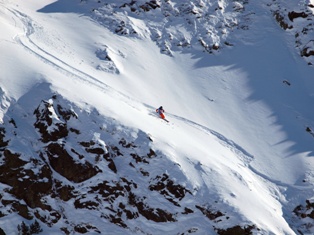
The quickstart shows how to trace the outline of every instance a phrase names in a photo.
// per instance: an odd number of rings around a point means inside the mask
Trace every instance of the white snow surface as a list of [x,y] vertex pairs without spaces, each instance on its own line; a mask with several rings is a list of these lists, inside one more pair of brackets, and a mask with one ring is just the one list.
[[[314,127],[314,70],[297,53],[288,35],[279,26],[266,8],[267,1],[258,1],[249,5],[255,12],[250,21],[250,30],[242,31],[229,36],[235,45],[210,54],[198,48],[186,50],[172,50],[172,55],[161,53],[160,48],[151,38],[148,23],[134,16],[129,16],[130,21],[140,34],[136,37],[126,37],[116,34],[90,16],[87,2],[56,0],[0,0],[0,72],[1,121],[11,103],[17,103],[35,87],[48,83],[51,89],[84,110],[96,108],[101,115],[114,119],[133,130],[140,130],[152,135],[154,149],[161,151],[174,162],[179,164],[190,188],[207,188],[208,196],[214,195],[234,210],[243,221],[250,221],[262,229],[261,234],[296,234],[286,213],[313,195],[314,171],[314,137],[306,131],[306,127]],[[16,219],[11,216],[0,219],[0,226],[9,234]],[[155,117],[155,111],[162,104],[169,124]],[[36,92],[30,95],[40,100],[48,98],[45,93]],[[49,234],[58,233],[52,228],[44,227]],[[111,61],[104,60],[104,55],[110,55]],[[94,137],[100,141],[99,136],[96,130]],[[107,224],[114,232],[115,226]],[[191,37],[183,29],[182,34]],[[193,225],[194,221],[184,221]],[[160,235],[156,226],[155,233]],[[290,86],[282,81],[289,81]]]

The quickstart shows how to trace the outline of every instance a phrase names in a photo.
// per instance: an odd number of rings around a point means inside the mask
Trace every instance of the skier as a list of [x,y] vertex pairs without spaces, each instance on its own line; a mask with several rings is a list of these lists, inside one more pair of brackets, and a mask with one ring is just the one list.
[[165,120],[165,116],[164,113],[165,111],[161,105],[157,110],[156,108],[156,113],[158,113],[161,118]]

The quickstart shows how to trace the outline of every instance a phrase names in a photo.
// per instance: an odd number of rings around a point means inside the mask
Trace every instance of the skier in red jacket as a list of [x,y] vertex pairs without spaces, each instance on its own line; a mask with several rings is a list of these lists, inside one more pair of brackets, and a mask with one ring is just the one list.
[[165,113],[165,111],[161,105],[157,110],[156,108],[156,113],[158,113],[161,118],[164,119],[165,119],[164,111]]

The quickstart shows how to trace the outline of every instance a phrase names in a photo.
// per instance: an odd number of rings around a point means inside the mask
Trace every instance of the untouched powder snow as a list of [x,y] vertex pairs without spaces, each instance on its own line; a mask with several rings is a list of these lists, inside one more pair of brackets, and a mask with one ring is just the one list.
[[[250,29],[231,36],[235,46],[210,54],[198,49],[173,52],[172,56],[160,52],[160,47],[153,42],[147,23],[130,15],[130,21],[140,34],[136,37],[126,37],[118,35],[88,16],[87,8],[92,6],[77,1],[23,0],[15,1],[5,0],[0,2],[0,62],[0,77],[1,121],[10,104],[16,103],[34,87],[46,82],[55,91],[85,111],[94,106],[102,116],[112,118],[126,126],[144,131],[152,136],[154,147],[180,166],[190,185],[200,193],[199,197],[204,199],[213,195],[243,221],[250,221],[262,230],[261,234],[296,234],[286,213],[313,196],[314,170],[314,137],[305,131],[307,127],[314,128],[313,94],[314,88],[313,67],[308,66],[296,52],[287,35],[280,28],[266,7],[267,0],[248,5],[249,10],[256,11],[251,20]],[[155,116],[155,109],[161,105],[165,108],[168,124]],[[4,221],[0,220],[0,226],[9,230],[16,219],[7,216]],[[49,98],[42,94],[33,94],[40,100]],[[182,34],[190,35],[182,29]]]

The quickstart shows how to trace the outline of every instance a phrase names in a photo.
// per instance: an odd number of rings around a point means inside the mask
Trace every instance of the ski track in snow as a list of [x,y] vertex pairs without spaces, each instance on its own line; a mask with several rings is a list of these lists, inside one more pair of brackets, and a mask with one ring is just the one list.
[[[21,22],[24,28],[24,33],[14,37],[15,42],[22,46],[27,52],[33,55],[43,62],[61,73],[82,83],[93,87],[101,91],[117,98],[131,107],[140,111],[138,107],[139,105],[143,105],[151,118],[160,118],[153,114],[155,107],[141,101],[118,90],[99,80],[94,76],[76,67],[71,65],[57,56],[47,51],[32,39],[32,35],[35,34],[38,26],[34,20],[29,16],[15,9],[11,9],[3,4],[0,5],[13,15],[11,16],[17,25],[17,22]],[[299,190],[301,195],[301,190],[305,190],[311,191],[311,185],[289,184],[275,180],[263,173],[253,167],[250,163],[254,160],[254,156],[234,141],[226,136],[206,126],[181,116],[170,113],[166,114],[171,118],[169,123],[167,123],[162,120],[160,122],[172,128],[175,133],[175,128],[181,128],[178,124],[181,122],[206,134],[217,138],[218,142],[235,154],[234,154],[244,166],[247,169],[254,175],[258,177],[268,185],[274,185],[277,187],[282,188]],[[207,171],[200,166],[196,165],[205,174],[209,176]],[[270,194],[275,197],[272,193],[270,188]],[[239,179],[241,181],[240,176]]]
[[[122,100],[131,107],[136,108],[134,104],[142,103],[139,101],[116,90],[105,83],[100,81],[91,75],[82,71],[79,69],[72,66],[40,47],[31,39],[31,35],[36,32],[36,28],[34,28],[34,22],[31,17],[17,10],[5,8],[10,12],[24,25],[24,35],[16,35],[15,41],[25,48],[30,53],[34,55],[45,63],[50,65],[60,72],[68,76],[73,77],[78,80],[99,89],[103,92],[111,93],[118,96]],[[254,159],[254,156],[230,139],[215,131],[207,127],[193,121],[180,116],[168,113],[168,116],[172,118],[183,122],[209,135],[212,135],[216,137],[222,145],[230,149],[239,159],[246,166],[255,174],[268,181],[280,185],[280,182],[275,182],[270,178],[254,169],[254,168],[248,164]],[[156,109],[153,106],[144,103],[142,104],[150,110]],[[165,123],[166,125],[173,126],[173,122]],[[286,184],[281,186],[287,186]]]
[[[123,98],[123,101],[134,108],[137,108],[131,103],[140,103],[140,102],[131,97],[124,94],[116,90],[103,82],[100,81],[94,77],[72,66],[58,58],[52,54],[48,52],[36,44],[31,38],[31,36],[36,30],[33,25],[34,25],[32,18],[21,12],[17,10],[13,9],[5,8],[10,12],[24,25],[25,35],[22,36],[18,35],[15,37],[15,41],[21,45],[29,52],[35,55],[39,59],[55,68],[55,69],[68,76],[74,77],[79,80],[105,92],[110,92]],[[216,136],[224,146],[226,146],[234,152],[239,156],[243,156],[242,162],[249,163],[254,157],[241,147],[231,140],[219,133],[193,121],[173,114],[168,114],[173,118],[183,121],[188,124],[208,134]],[[154,110],[154,107],[147,104],[143,104],[150,110]],[[128,101],[131,100],[132,102]]]
[[183,117],[172,114],[167,114],[171,117],[184,122],[189,125],[207,134],[212,135],[219,139],[220,143],[234,152],[238,157],[242,156],[240,160],[247,164],[249,164],[254,158],[254,156],[249,153],[244,149],[233,141],[229,139],[221,134],[207,127],[195,122],[191,120],[189,120]]
[[252,173],[258,176],[264,180],[278,186],[279,187],[288,188],[292,188],[300,191],[305,189],[310,190],[312,189],[312,185],[305,186],[299,185],[294,185],[282,182],[278,180],[275,180],[265,174],[264,174],[260,172],[252,166],[251,167],[250,162],[254,160],[254,156],[230,139],[229,139],[223,135],[207,127],[190,120],[187,119],[173,114],[169,114],[167,115],[178,120],[180,120],[193,127],[204,132],[205,133],[215,136],[219,141],[222,145],[228,148],[233,152],[236,154],[236,155],[245,165]]
[[[5,8],[10,12],[24,25],[25,35],[16,35],[14,40],[26,49],[30,53],[34,55],[45,63],[53,67],[58,71],[70,77],[74,77],[82,82],[92,86],[104,92],[109,93],[109,92],[118,97],[133,108],[137,107],[131,103],[138,103],[140,102],[131,97],[118,91],[112,87],[100,81],[91,75],[84,72],[72,66],[58,58],[52,54],[48,52],[39,46],[31,39],[31,35],[35,32],[34,23],[30,17],[23,13],[17,10],[13,9]],[[131,100],[132,102],[128,101]]]
[[[122,99],[125,103],[134,108],[136,108],[136,104],[142,104],[150,110],[154,110],[155,107],[144,103],[117,90],[105,83],[100,81],[93,76],[79,69],[74,67],[52,54],[42,48],[31,39],[32,34],[36,33],[35,23],[31,17],[17,10],[3,6],[7,10],[11,13],[14,20],[19,20],[24,26],[24,35],[17,35],[14,39],[17,43],[24,47],[28,52],[34,55],[45,63],[62,73],[70,77],[77,79],[82,82],[92,86],[104,92],[113,94]],[[207,134],[210,134],[214,136],[219,140],[221,144],[227,147],[235,153],[239,158],[241,155],[241,159],[245,164],[249,164],[255,157],[233,141],[219,133],[207,127],[193,121],[177,115],[171,114],[167,114],[173,118],[182,121],[191,126]],[[252,171],[271,182],[273,180],[261,173],[257,172],[254,168],[250,167]]]

